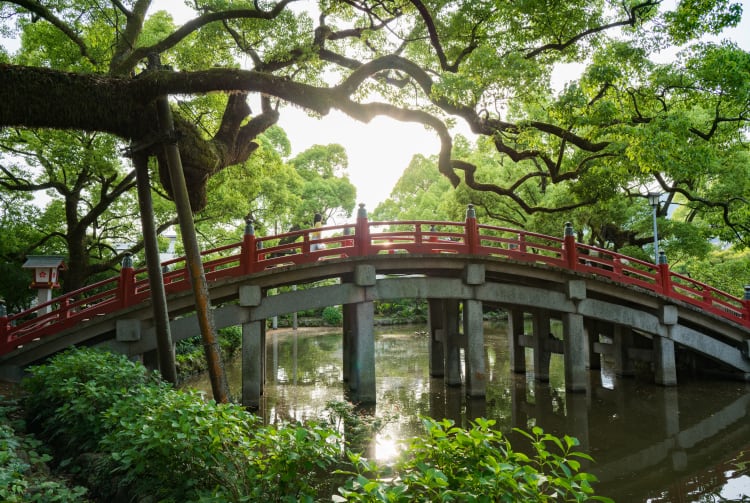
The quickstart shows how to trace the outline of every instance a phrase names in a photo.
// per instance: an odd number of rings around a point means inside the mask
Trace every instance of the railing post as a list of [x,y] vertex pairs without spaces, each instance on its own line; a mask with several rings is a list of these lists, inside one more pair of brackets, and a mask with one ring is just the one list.
[[241,271],[243,275],[253,273],[254,264],[257,262],[256,253],[256,240],[252,220],[247,219],[243,238],[240,261]]
[[370,232],[368,218],[364,203],[360,203],[357,215],[355,238],[355,247],[357,256],[365,256],[370,254]]
[[571,270],[577,270],[578,259],[577,244],[575,238],[573,226],[571,222],[566,222],[564,229],[564,248],[565,258],[567,265]]
[[66,296],[61,299],[59,303],[59,307],[58,309],[60,314],[58,319],[64,320],[70,318],[70,308],[71,298]]
[[[750,326],[750,285],[745,285],[744,290],[744,299],[743,297],[744,312],[743,321],[746,326]],[[750,344],[748,348],[750,351]]]
[[475,209],[473,204],[467,205],[465,229],[466,235],[466,243],[468,247],[468,253],[474,255],[478,254],[479,246],[479,233]]
[[622,276],[623,266],[622,259],[619,257],[614,257],[613,262],[613,274],[614,272],[616,278],[620,279]]
[[659,253],[658,262],[659,275],[660,279],[660,284],[662,291],[665,295],[671,295],[672,289],[670,272],[668,263],[666,255],[664,251],[660,249]]
[[132,301],[135,292],[134,290],[135,278],[131,253],[125,253],[122,263],[119,284],[119,295],[120,303],[123,308],[129,306]]

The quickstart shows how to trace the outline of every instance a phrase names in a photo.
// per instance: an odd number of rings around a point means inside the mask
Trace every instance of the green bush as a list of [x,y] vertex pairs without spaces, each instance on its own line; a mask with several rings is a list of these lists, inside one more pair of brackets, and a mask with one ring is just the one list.
[[338,306],[328,306],[323,309],[322,313],[322,317],[325,324],[329,326],[341,326],[343,321],[343,316],[341,308]]
[[[179,341],[176,346],[176,368],[178,376],[182,378],[206,371],[207,367],[203,345],[201,336],[196,336]],[[241,348],[242,342],[242,331],[240,326],[231,326],[218,330],[218,340],[224,360],[234,357]]]
[[10,413],[17,411],[15,406],[2,405],[0,409],[0,501],[8,503],[35,502],[54,503],[83,502],[87,489],[79,486],[69,487],[64,483],[53,478],[48,472],[46,463],[53,458],[43,451],[43,445],[32,436],[17,433],[11,421]]
[[242,343],[242,331],[241,326],[231,326],[218,330],[219,342],[225,358],[231,358],[241,349]]
[[152,380],[142,366],[134,364],[123,357],[89,349],[68,351],[52,359],[49,364],[33,368],[23,387],[29,391],[28,405],[43,426],[42,432],[70,457],[65,463],[71,470],[87,477],[93,493],[100,499],[121,498],[123,490],[129,498],[156,497],[158,501],[255,501],[265,499],[280,501],[312,500],[335,462],[339,461],[341,440],[332,429],[314,424],[277,426],[262,426],[258,418],[237,405],[206,402],[196,393],[173,390],[168,384]]
[[338,457],[336,436],[332,430],[314,425],[263,426],[258,417],[248,413],[240,405],[204,402],[198,394],[148,386],[139,394],[115,404],[105,415],[109,433],[101,440],[100,448],[111,456],[111,473],[122,475],[121,483],[139,496],[153,495],[160,501],[189,501],[197,499],[223,501],[254,501],[264,499],[276,501],[292,501],[316,495],[316,484],[325,479],[322,475]]
[[22,381],[22,388],[25,393],[24,405],[31,430],[40,432],[59,449],[64,449],[71,456],[94,450],[99,439],[104,433],[99,416],[113,404],[146,383],[155,383],[157,378],[153,376],[140,364],[130,361],[124,356],[94,349],[72,349],[55,355],[47,364],[28,368],[29,376]]
[[[379,501],[397,502],[436,501],[484,502],[611,501],[607,498],[595,496],[591,483],[596,480],[593,475],[580,472],[580,460],[591,460],[588,455],[573,450],[578,441],[570,437],[559,439],[536,428],[530,433],[520,432],[530,440],[535,453],[532,457],[513,450],[508,439],[492,428],[494,421],[477,419],[468,430],[457,427],[449,420],[437,421],[424,417],[425,435],[412,439],[394,466],[384,469],[358,455],[350,454],[350,459],[358,469],[346,485],[338,490],[340,495],[334,496],[334,501],[372,502]],[[552,445],[556,453],[547,448]]]

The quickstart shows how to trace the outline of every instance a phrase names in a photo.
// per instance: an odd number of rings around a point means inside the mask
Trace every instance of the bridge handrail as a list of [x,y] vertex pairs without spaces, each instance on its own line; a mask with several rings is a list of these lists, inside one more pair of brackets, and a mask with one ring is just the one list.
[[[470,254],[564,268],[608,279],[616,283],[640,287],[689,304],[750,328],[750,300],[736,297],[686,276],[670,271],[667,263],[653,264],[609,250],[576,242],[570,227],[562,238],[511,228],[479,224],[470,216],[463,222],[416,220],[398,221],[370,221],[359,215],[356,223],[304,229],[277,235],[256,238],[251,227],[242,241],[201,252],[207,281],[253,273],[284,266],[299,265],[338,258],[387,254]],[[50,335],[93,318],[144,302],[151,297],[147,268],[123,267],[119,276],[107,279],[66,294],[22,312],[8,316],[0,316],[0,356],[33,340]],[[165,289],[168,294],[191,289],[184,256],[162,262]]]

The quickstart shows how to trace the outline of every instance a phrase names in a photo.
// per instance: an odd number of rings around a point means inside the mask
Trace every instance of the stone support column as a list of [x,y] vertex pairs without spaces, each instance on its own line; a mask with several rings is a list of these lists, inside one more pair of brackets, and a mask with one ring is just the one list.
[[588,364],[588,368],[592,370],[601,370],[601,355],[595,351],[595,343],[600,342],[600,334],[597,321],[593,319],[584,319],[584,330],[586,334],[588,357],[586,359]]
[[343,378],[344,382],[348,382],[350,380],[351,370],[351,349],[354,342],[355,322],[355,304],[344,304],[342,307],[343,320],[342,327],[342,356]]
[[464,333],[467,339],[466,352],[466,392],[469,397],[484,397],[486,393],[487,378],[485,358],[483,323],[483,310],[481,301],[473,300],[464,300],[463,305]]
[[524,332],[524,313],[520,310],[516,308],[510,308],[508,311],[508,325],[507,332],[509,347],[509,360],[510,370],[515,373],[525,373],[526,369],[525,352],[525,347],[520,344],[520,337]]
[[[257,410],[260,406],[260,398],[262,394],[265,381],[265,320],[256,320],[242,324],[242,348],[241,352],[242,362],[242,393],[241,402],[243,406]],[[251,308],[261,306],[263,294],[259,286],[253,285],[244,285],[239,287],[239,306]]]
[[660,385],[667,386],[673,386],[677,384],[675,350],[675,344],[671,336],[672,327],[678,322],[677,308],[671,305],[667,305],[662,307],[660,315],[660,320],[666,333],[664,337],[657,335],[653,336],[653,348],[655,372],[655,382]]
[[264,380],[263,371],[265,356],[263,341],[263,335],[265,320],[253,321],[242,324],[242,405],[252,409],[258,409],[260,406],[260,398],[263,392],[263,384]]
[[631,327],[618,324],[614,326],[613,342],[614,346],[614,355],[615,375],[622,377],[632,377],[634,374],[633,364],[628,355],[628,348],[632,346],[633,342],[633,336]]
[[549,382],[549,367],[551,354],[547,348],[547,343],[550,333],[550,314],[545,310],[541,310],[533,313],[532,333],[533,341],[533,359],[535,380],[542,382]]
[[444,329],[443,325],[445,308],[443,300],[435,299],[428,299],[428,305],[429,361],[429,372],[431,377],[443,377],[445,372]]
[[445,309],[443,323],[445,347],[445,362],[444,373],[446,385],[451,386],[457,386],[461,385],[460,345],[459,322],[459,301],[452,299],[444,300]]
[[586,341],[584,327],[584,320],[582,315],[573,313],[563,313],[564,347],[564,359],[566,390],[572,392],[585,391],[587,386],[586,357]]
[[373,325],[374,315],[374,302],[369,301],[354,304],[355,323],[354,338],[352,346],[350,377],[350,386],[354,392],[354,399],[361,404],[375,403],[376,399],[374,331]]
[[[564,359],[566,390],[570,392],[587,391],[587,379],[588,345],[584,325],[584,317],[576,312],[563,314],[562,318],[563,324]],[[567,285],[567,297],[575,303],[586,298],[587,292],[585,281],[581,280],[570,280]]]

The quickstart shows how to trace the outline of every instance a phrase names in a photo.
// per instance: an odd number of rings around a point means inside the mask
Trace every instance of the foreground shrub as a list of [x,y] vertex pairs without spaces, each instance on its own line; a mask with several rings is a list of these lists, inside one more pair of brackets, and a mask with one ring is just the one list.
[[596,477],[580,471],[580,460],[591,460],[588,455],[572,450],[577,444],[576,440],[567,436],[561,439],[535,428],[531,434],[519,431],[530,440],[535,454],[531,457],[513,450],[507,437],[492,429],[495,421],[479,419],[468,430],[454,426],[451,420],[437,421],[424,417],[425,435],[413,439],[393,467],[383,468],[357,455],[349,456],[358,469],[333,501],[374,502],[378,501],[399,502],[432,501],[486,502],[611,501],[607,498],[595,496],[591,484]]
[[83,502],[87,490],[82,487],[69,487],[62,481],[57,480],[49,474],[46,463],[52,459],[48,454],[44,453],[42,444],[33,437],[17,430],[23,428],[22,422],[13,421],[11,415],[17,413],[17,408],[14,403],[6,401],[0,397],[0,431],[0,501],[7,503],[35,502],[54,503]]
[[259,500],[288,501],[312,500],[317,492],[317,483],[325,480],[332,464],[340,459],[340,439],[331,429],[313,424],[301,425],[263,426],[258,418],[237,405],[206,402],[197,393],[177,391],[164,383],[153,380],[140,365],[135,365],[124,357],[90,349],[82,349],[61,353],[48,364],[30,369],[32,375],[23,385],[31,394],[27,400],[29,409],[43,426],[43,434],[64,448],[71,470],[87,477],[92,492],[101,499],[127,500],[151,497],[158,501],[255,501]]
[[113,473],[121,473],[123,484],[132,488],[140,495],[151,494],[159,499],[185,501],[207,492],[222,501],[239,501],[243,498],[270,498],[277,502],[286,497],[291,501],[315,494],[314,482],[338,457],[334,431],[314,425],[263,426],[258,417],[233,404],[206,403],[195,393],[152,387],[114,405],[105,415],[109,432],[102,440],[100,448],[111,455]]
[[72,456],[94,450],[104,431],[100,415],[114,403],[147,383],[157,383],[157,378],[153,376],[140,364],[127,360],[124,356],[93,349],[73,349],[55,355],[47,364],[29,368],[30,376],[21,381],[25,395],[24,404],[31,429],[39,432],[58,449],[64,449]]

